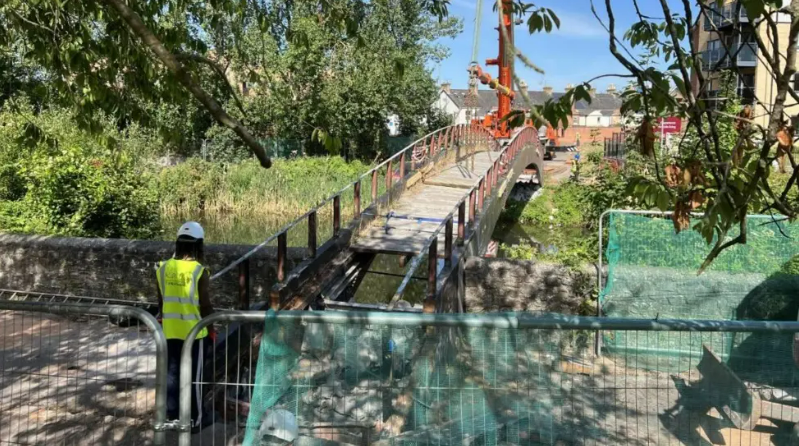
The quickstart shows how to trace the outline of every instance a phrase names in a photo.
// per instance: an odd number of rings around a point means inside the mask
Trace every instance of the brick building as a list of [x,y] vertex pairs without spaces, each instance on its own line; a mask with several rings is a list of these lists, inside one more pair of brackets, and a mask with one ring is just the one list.
[[[574,141],[578,132],[582,141],[590,141],[590,135],[593,130],[597,136],[597,141],[601,141],[604,137],[621,131],[621,117],[620,110],[622,102],[614,86],[610,85],[605,93],[598,93],[592,90],[592,102],[578,101],[574,106],[567,130],[560,129],[563,140],[567,142]],[[470,94],[470,89],[453,89],[450,84],[444,83],[441,87],[438,98],[433,105],[451,117],[454,124],[463,124],[469,122],[473,119],[480,119],[497,108],[497,94],[494,90],[478,89]],[[554,92],[551,87],[544,87],[543,91],[527,90],[527,94],[533,105],[543,105],[548,99],[557,100],[565,93],[559,92]],[[523,101],[518,93],[513,105],[514,109],[523,109]],[[526,84],[522,84],[522,88],[527,88]]]

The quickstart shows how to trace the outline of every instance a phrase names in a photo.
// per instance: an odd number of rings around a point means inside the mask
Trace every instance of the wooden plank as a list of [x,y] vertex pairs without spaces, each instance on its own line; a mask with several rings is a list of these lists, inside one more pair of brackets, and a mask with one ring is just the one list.
[[709,402],[716,408],[739,429],[750,430],[754,429],[759,418],[762,405],[759,397],[753,393],[727,365],[723,363],[707,345],[703,343],[703,356],[697,367],[702,375],[702,381],[708,385],[708,394],[717,396],[716,400]]

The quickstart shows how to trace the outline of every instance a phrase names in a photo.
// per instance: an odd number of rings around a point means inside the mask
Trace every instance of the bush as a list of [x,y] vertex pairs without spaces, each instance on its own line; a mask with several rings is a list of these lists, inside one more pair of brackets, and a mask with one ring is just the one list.
[[0,111],[0,160],[3,164],[0,176],[0,230],[18,232],[78,236],[148,238],[159,232],[157,200],[150,176],[143,173],[139,157],[144,148],[152,145],[151,138],[134,127],[121,132],[109,121],[99,134],[92,134],[78,129],[69,113],[59,109],[50,109],[35,115],[24,101],[16,100],[15,110]]
[[150,238],[159,231],[157,197],[147,176],[136,171],[135,166],[128,162],[92,156],[78,146],[60,150],[58,154],[34,156],[27,172],[29,187],[23,202],[31,206],[31,210],[36,213],[52,232],[64,235],[102,237]]

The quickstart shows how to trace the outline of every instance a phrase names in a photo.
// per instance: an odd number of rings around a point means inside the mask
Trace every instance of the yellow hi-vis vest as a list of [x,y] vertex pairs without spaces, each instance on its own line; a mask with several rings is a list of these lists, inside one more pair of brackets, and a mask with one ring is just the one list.
[[[199,306],[199,291],[198,283],[205,269],[199,262],[171,259],[159,263],[157,269],[157,275],[159,287],[163,301],[162,314],[162,323],[164,334],[167,339],[180,339],[185,340],[194,326],[198,323],[201,318]],[[207,336],[208,332],[204,327],[197,336],[198,339]]]

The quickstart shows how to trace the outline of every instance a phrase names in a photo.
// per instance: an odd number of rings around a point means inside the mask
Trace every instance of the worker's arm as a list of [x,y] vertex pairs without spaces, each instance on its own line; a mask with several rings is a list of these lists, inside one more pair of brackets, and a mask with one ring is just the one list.
[[202,317],[206,317],[214,312],[211,302],[210,287],[210,273],[205,269],[199,281],[199,301],[200,313]]

